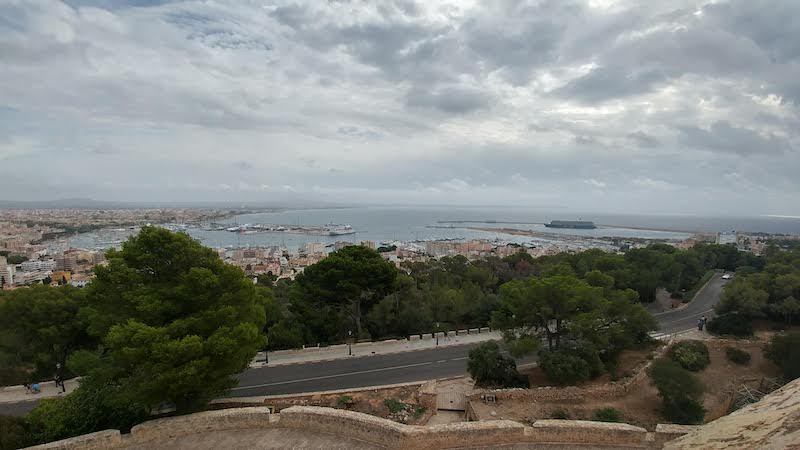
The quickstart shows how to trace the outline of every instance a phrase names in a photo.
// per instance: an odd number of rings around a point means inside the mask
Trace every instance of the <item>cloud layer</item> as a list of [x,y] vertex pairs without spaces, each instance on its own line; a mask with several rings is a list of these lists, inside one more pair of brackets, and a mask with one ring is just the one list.
[[785,0],[770,2],[673,0],[411,1],[316,1],[0,0],[0,198],[17,201],[81,196],[112,200],[214,200],[279,202],[303,199],[339,203],[417,203],[557,205],[573,210],[758,214],[800,214],[800,120],[800,2]]

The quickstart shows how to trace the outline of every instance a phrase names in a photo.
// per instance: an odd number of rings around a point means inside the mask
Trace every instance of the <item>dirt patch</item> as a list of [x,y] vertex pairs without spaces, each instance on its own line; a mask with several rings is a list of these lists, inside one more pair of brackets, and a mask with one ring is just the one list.
[[[591,420],[598,409],[610,407],[617,409],[625,422],[652,430],[657,423],[667,423],[660,413],[661,401],[655,388],[650,383],[649,376],[637,377],[624,396],[614,399],[596,399],[588,395],[579,399],[552,401],[502,399],[493,404],[478,400],[470,401],[472,417],[482,420],[508,419],[528,423],[541,419],[560,418]],[[757,341],[707,340],[711,362],[708,368],[697,374],[707,389],[702,400],[707,411],[706,421],[713,420],[727,413],[734,389],[743,383],[756,388],[764,377],[773,377],[779,374],[779,369],[762,355],[763,342]],[[728,361],[724,351],[728,345],[750,352],[752,359],[749,365],[740,366]],[[646,359],[648,353],[631,352],[620,357],[619,373],[640,365],[643,357]],[[603,379],[597,379],[580,387],[602,386]],[[533,380],[539,376],[536,371],[529,371],[529,377]]]
[[[319,406],[350,410],[384,418],[407,424],[418,425],[425,424],[435,411],[435,395],[427,394],[428,388],[424,385],[410,385],[397,387],[369,390],[362,390],[329,394],[319,394],[304,396],[290,396],[265,400],[265,404],[274,407],[277,412],[283,409],[293,406]],[[389,406],[385,403],[389,399]]]

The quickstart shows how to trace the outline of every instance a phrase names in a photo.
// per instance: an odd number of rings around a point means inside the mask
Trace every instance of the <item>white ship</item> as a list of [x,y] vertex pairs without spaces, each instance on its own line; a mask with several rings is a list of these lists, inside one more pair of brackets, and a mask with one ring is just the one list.
[[355,234],[355,230],[353,230],[352,226],[348,224],[342,225],[332,223],[328,223],[324,228],[327,232],[329,236],[335,236],[344,235]]

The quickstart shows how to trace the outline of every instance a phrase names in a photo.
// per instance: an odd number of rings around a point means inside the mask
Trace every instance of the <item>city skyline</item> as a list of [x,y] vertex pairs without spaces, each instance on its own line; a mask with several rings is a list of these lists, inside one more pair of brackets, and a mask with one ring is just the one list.
[[798,170],[800,52],[797,47],[799,3],[788,1],[769,2],[769,8],[745,1],[655,1],[642,4],[627,1],[449,2],[237,2],[72,0],[68,1],[6,1],[0,7],[0,108],[0,200],[25,201],[88,198],[112,202],[255,202],[266,204],[524,205],[590,211],[800,216]]

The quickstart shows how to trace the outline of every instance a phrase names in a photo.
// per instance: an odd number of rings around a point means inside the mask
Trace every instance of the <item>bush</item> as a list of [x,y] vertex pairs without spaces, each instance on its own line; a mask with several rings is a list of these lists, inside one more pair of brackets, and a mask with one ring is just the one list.
[[741,365],[746,365],[750,363],[751,357],[750,353],[747,352],[734,347],[726,347],[726,355],[728,360],[736,364]]
[[608,408],[603,408],[596,411],[592,419],[596,421],[607,422],[622,422],[622,416],[620,412],[614,408],[610,407],[606,407]]
[[26,447],[35,443],[30,440],[25,420],[19,417],[0,415],[0,450],[11,450]]
[[752,336],[753,332],[752,323],[752,319],[744,314],[734,312],[724,314],[717,316],[710,321],[707,326],[707,330],[711,333],[717,335],[729,335],[739,337],[745,337]]
[[336,400],[337,407],[342,408],[346,408],[350,406],[354,403],[353,398],[352,396],[346,395],[342,395]]
[[710,362],[709,352],[707,347],[703,342],[694,340],[680,342],[672,346],[668,353],[669,357],[685,369],[696,372],[702,370],[708,366]]
[[527,379],[519,374],[514,360],[501,354],[499,347],[496,342],[486,342],[469,351],[468,371],[478,387],[527,387],[528,383]]
[[582,342],[574,342],[565,345],[554,351],[544,350],[539,352],[539,365],[552,382],[562,385],[568,385],[591,379],[601,374],[604,366],[593,346]]
[[384,404],[391,413],[396,413],[400,412],[404,410],[406,405],[402,402],[397,399],[393,398],[389,398],[384,400]]
[[765,355],[777,365],[782,371],[785,377],[790,380],[800,377],[800,332],[793,332],[774,335],[771,341],[765,348]]
[[702,422],[704,411],[700,402],[704,388],[701,382],[690,372],[684,369],[676,362],[667,358],[661,358],[654,361],[648,371],[651,380],[658,390],[662,401],[662,412],[665,418],[675,423],[682,424],[696,424]]
[[118,390],[108,386],[97,391],[82,386],[62,398],[42,399],[26,417],[32,440],[38,443],[54,441],[106,429],[118,429],[123,432],[128,432],[132,426],[147,419],[149,409],[123,398]]
[[698,400],[684,397],[663,402],[663,413],[666,419],[679,424],[698,424],[702,423],[705,411],[702,405]]
[[539,353],[539,365],[551,381],[560,385],[570,385],[590,379],[591,375],[591,369],[588,363],[580,357],[559,351],[543,351]]
[[554,410],[551,414],[551,418],[556,419],[567,420],[571,417],[568,411],[564,409],[556,409],[558,410]]

